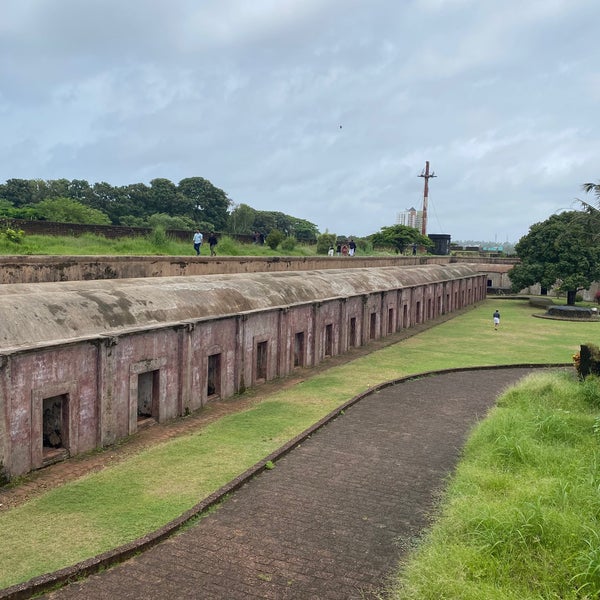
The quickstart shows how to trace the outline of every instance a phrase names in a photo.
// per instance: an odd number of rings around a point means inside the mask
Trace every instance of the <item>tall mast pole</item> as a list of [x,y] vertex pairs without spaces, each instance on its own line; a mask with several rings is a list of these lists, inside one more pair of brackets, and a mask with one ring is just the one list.
[[429,173],[429,161],[426,162],[425,170],[418,176],[424,178],[424,192],[423,201],[422,218],[421,231],[422,235],[426,236],[427,226],[427,218],[428,196],[428,182],[429,178],[436,177],[434,172]]

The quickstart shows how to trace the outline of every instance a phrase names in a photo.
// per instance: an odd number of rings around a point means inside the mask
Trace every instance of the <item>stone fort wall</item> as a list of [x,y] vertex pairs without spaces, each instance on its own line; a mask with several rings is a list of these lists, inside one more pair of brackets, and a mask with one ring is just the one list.
[[0,465],[7,479],[92,449],[113,444],[152,422],[162,422],[199,409],[215,399],[229,397],[251,386],[321,363],[330,357],[485,299],[487,275],[464,263],[288,271],[17,284],[0,285],[0,449]]

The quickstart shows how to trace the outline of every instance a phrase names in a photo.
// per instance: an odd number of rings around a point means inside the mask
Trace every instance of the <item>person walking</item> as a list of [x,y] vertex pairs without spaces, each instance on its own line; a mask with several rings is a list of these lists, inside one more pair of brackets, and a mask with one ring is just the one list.
[[353,239],[350,239],[348,246],[349,246],[349,256],[354,256],[355,254],[356,248],[356,244]]
[[500,314],[498,310],[496,310],[493,314],[494,329],[497,331],[500,323]]
[[210,249],[210,255],[215,257],[216,253],[215,248],[218,242],[217,238],[214,232],[211,232],[209,236],[208,241]]
[[194,250],[195,250],[197,255],[200,255],[201,247],[203,239],[203,237],[202,233],[198,230],[197,229],[193,237],[193,239]]

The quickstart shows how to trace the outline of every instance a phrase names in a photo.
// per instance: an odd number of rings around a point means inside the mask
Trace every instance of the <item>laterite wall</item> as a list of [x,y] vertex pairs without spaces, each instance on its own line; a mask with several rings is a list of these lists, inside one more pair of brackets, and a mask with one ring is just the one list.
[[76,454],[117,442],[150,422],[162,422],[198,409],[214,399],[225,398],[261,382],[286,375],[296,369],[316,365],[333,355],[485,299],[487,277],[468,264],[417,266],[390,266],[302,271],[80,281],[31,284],[8,284],[0,286],[0,453],[0,460],[5,476],[13,477]]

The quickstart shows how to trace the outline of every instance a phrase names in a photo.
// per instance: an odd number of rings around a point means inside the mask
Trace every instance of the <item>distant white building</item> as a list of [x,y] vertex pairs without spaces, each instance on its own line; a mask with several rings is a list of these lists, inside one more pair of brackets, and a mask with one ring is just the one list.
[[403,225],[421,230],[422,222],[422,211],[418,211],[413,207],[397,214],[397,224]]

